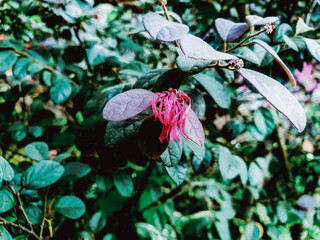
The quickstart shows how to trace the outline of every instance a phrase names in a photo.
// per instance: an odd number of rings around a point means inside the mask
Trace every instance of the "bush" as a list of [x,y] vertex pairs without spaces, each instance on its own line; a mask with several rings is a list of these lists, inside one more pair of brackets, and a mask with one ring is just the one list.
[[320,119],[317,113],[320,100],[319,73],[319,1],[295,1],[289,4],[278,1],[163,1],[23,0],[4,0],[0,4],[0,150],[0,239],[129,239],[320,239],[319,194],[319,145]]

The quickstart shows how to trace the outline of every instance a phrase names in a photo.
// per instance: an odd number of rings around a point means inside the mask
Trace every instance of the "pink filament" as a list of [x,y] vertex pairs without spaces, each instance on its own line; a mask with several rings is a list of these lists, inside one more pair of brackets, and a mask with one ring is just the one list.
[[177,90],[170,88],[169,91],[165,91],[161,93],[154,93],[152,100],[152,107],[155,118],[160,120],[163,125],[161,134],[159,139],[162,144],[164,139],[167,139],[167,142],[174,141],[175,137],[179,142],[180,140],[177,131],[177,127],[179,127],[181,135],[184,136],[185,120],[188,112],[191,106],[191,99],[185,94],[177,91]]

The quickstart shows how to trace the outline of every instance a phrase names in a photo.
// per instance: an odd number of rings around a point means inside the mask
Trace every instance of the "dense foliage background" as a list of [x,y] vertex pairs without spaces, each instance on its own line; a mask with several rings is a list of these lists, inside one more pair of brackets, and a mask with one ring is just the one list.
[[[307,126],[301,134],[277,111],[236,73],[222,68],[204,70],[200,75],[192,75],[189,67],[174,44],[152,40],[141,23],[145,13],[163,10],[152,0],[130,1],[110,0],[1,0],[0,8],[0,156],[0,239],[16,239],[149,239],[320,239],[320,164],[320,117],[319,113],[320,93],[320,40],[320,8],[319,1],[258,1],[168,0],[167,9],[180,15],[184,24],[188,25],[191,33],[203,39],[216,49],[222,50],[223,42],[214,25],[216,18],[223,18],[237,22],[245,22],[246,15],[277,16],[276,29],[270,34],[262,33],[257,37],[272,46],[296,78],[297,86],[293,88],[283,68],[261,46],[253,45],[238,49],[232,53],[244,60],[245,67],[264,73],[285,85],[301,103],[307,115]],[[176,79],[184,80],[179,89],[191,96],[193,109],[202,123],[206,137],[204,147],[200,148],[184,139],[171,143],[167,151],[156,160],[150,160],[140,152],[136,139],[137,132],[145,113],[129,121],[117,123],[108,122],[102,118],[102,111],[107,101],[121,92],[134,88],[151,89],[155,83],[167,83]]]

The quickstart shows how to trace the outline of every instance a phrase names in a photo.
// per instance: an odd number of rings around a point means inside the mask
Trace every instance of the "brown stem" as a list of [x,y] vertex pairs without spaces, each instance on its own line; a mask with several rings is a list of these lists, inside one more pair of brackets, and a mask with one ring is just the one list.
[[27,215],[23,206],[22,200],[21,199],[20,192],[15,191],[14,187],[11,185],[9,185],[9,187],[14,194],[16,195],[18,202],[19,208],[24,216],[26,220],[28,225],[29,225],[31,231],[33,232],[33,226]]
[[17,228],[27,233],[28,233],[34,237],[38,240],[42,240],[42,238],[41,238],[32,230],[30,230],[19,224],[14,223],[6,220],[4,218],[0,217],[0,225],[7,225],[11,226],[15,228]]
[[46,211],[47,207],[47,200],[49,189],[50,188],[47,188],[44,196],[44,202],[43,213],[43,217],[42,222],[40,228],[40,233],[39,235],[41,239],[43,235],[44,226],[45,224],[47,209]]

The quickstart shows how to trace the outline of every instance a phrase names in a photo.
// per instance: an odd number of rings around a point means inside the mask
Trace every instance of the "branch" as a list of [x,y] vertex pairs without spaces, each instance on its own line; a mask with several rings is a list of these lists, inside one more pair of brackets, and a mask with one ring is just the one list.
[[11,190],[17,197],[19,208],[24,216],[30,228],[30,231],[34,232],[33,231],[33,226],[26,213],[24,209],[22,201],[20,196],[20,192],[15,191],[14,187],[11,185],[9,185],[9,187]]
[[43,213],[43,217],[42,222],[40,228],[40,233],[39,235],[41,239],[43,235],[44,226],[46,218],[46,212],[47,204],[47,200],[49,189],[50,188],[47,188],[44,196],[44,202]]
[[19,224],[14,223],[6,220],[4,218],[0,217],[0,225],[6,225],[13,226],[11,227],[17,228],[27,233],[28,233],[34,237],[38,240],[42,240],[42,238],[41,238],[32,230],[30,230],[24,227]]

